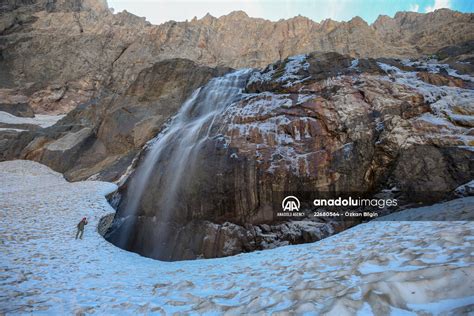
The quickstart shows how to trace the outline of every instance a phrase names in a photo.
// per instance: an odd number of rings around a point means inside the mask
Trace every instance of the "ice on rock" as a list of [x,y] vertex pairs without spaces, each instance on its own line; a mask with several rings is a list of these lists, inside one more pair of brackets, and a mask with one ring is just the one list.
[[[311,120],[316,120],[315,118],[307,117],[299,117],[298,121],[306,127],[300,131],[295,124],[295,120],[291,119],[286,114],[281,114],[281,110],[287,108],[302,104],[315,97],[312,95],[301,95],[295,100],[293,95],[289,94],[275,94],[268,92],[257,94],[251,94],[241,102],[234,103],[227,108],[224,114],[224,119],[226,128],[232,136],[227,142],[231,142],[235,139],[246,139],[250,143],[253,136],[257,138],[253,141],[258,141],[257,146],[265,148],[272,148],[274,160],[271,165],[266,171],[273,172],[278,168],[284,167],[296,174],[309,175],[309,167],[308,156],[313,153],[300,153],[294,148],[294,144],[311,137],[308,127]],[[257,158],[261,157],[261,153],[258,149],[255,154]],[[302,171],[301,166],[305,166]],[[292,130],[291,134],[287,131]]]
[[284,71],[279,77],[275,78],[277,74],[277,70],[275,64],[270,65],[269,67],[262,71],[257,71],[252,74],[247,84],[262,82],[268,82],[273,81],[277,82],[284,83],[283,87],[289,87],[296,83],[303,82],[311,77],[305,77],[298,73],[302,70],[309,70],[310,64],[306,61],[307,55],[303,54],[299,55],[288,57],[288,58],[284,67]]
[[266,82],[271,81],[275,73],[274,65],[273,64],[269,66],[268,67],[268,68],[263,71],[256,71],[252,73],[248,81],[248,85],[249,84],[260,82]]
[[436,116],[431,113],[424,113],[417,119],[419,120],[427,122],[431,123],[430,124],[442,126],[447,126],[451,128],[457,128],[452,123],[445,118],[444,117]]
[[[462,126],[474,126],[474,118],[470,115],[457,113],[456,108],[466,109],[469,112],[474,112],[474,90],[447,86],[438,86],[427,83],[419,79],[416,71],[403,71],[396,67],[379,62],[378,64],[390,77],[382,77],[383,80],[391,80],[412,88],[422,95],[424,99],[430,106],[432,113],[426,113],[416,119],[436,125],[442,125],[446,127],[440,130],[455,136],[464,142],[466,147],[474,140],[472,136],[465,135],[466,132]],[[429,63],[422,63],[416,64],[415,62],[403,61],[405,65],[422,67],[420,65],[433,72],[437,72],[439,68],[446,68],[448,65],[443,65],[435,64],[433,60]],[[461,79],[466,80],[467,78],[474,79],[466,75]],[[456,122],[459,126],[452,124]]]
[[350,65],[349,69],[357,69],[359,64],[359,59],[355,59],[351,61],[351,67]]
[[434,59],[411,61],[406,59],[401,61],[402,65],[413,67],[424,70],[431,73],[439,73],[442,69],[447,72],[450,76],[458,78],[463,80],[468,81],[474,82],[474,77],[466,75],[459,74],[457,70],[453,69],[447,64],[440,64],[438,60]]
[[474,195],[474,180],[471,181],[462,185],[455,189],[455,194],[459,196],[470,196]]
[[300,80],[304,78],[300,77],[302,76],[297,74],[301,69],[306,70],[308,70],[310,66],[308,62],[306,61],[307,55],[297,55],[288,58],[288,61],[285,66],[285,71],[283,75],[279,78],[279,81],[284,82],[292,80]]

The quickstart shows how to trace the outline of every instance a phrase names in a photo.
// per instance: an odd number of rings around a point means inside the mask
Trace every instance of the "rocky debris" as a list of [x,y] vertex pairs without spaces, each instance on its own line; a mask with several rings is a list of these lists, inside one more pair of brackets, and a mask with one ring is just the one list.
[[[296,227],[294,223],[276,215],[278,207],[274,204],[280,193],[309,191],[329,193],[336,197],[342,194],[374,195],[385,190],[404,188],[396,195],[402,204],[423,200],[433,202],[451,197],[456,187],[474,178],[473,136],[468,123],[472,121],[473,90],[469,85],[472,76],[459,74],[446,65],[430,60],[355,59],[338,54],[316,53],[291,57],[252,74],[240,99],[228,106],[222,116],[215,120],[211,133],[198,154],[190,171],[179,192],[180,199],[172,210],[173,218],[167,226],[169,239],[162,245],[155,245],[157,221],[163,221],[164,206],[154,204],[162,189],[153,174],[165,172],[166,164],[156,164],[151,173],[150,182],[144,192],[136,216],[128,214],[120,206],[114,223],[107,237],[113,241],[125,234],[131,238],[125,248],[151,257],[167,260],[227,255],[286,244],[293,244],[317,240],[351,224],[346,222],[328,224],[314,223],[303,217],[304,225]],[[127,191],[127,182],[120,190]]]

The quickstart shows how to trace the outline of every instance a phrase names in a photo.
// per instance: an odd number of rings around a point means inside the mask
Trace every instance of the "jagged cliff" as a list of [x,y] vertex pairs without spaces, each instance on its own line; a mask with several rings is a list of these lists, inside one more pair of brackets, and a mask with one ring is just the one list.
[[77,0],[73,1],[38,0],[34,1],[8,1],[0,6],[0,32],[0,88],[15,89],[9,93],[18,93],[27,97],[32,108],[37,112],[66,112],[98,95],[98,91],[106,87],[115,91],[124,91],[142,70],[161,60],[172,58],[185,58],[206,66],[247,67],[263,67],[270,63],[293,55],[315,51],[326,52],[336,52],[356,57],[414,57],[434,53],[443,47],[473,40],[473,14],[465,14],[445,9],[426,14],[399,12],[393,18],[381,16],[370,26],[358,16],[347,22],[339,22],[328,20],[318,23],[301,16],[275,22],[257,18],[251,18],[241,11],[217,18],[208,15],[202,18],[186,22],[169,22],[159,25],[151,25],[143,19],[126,12],[111,14],[104,0]]

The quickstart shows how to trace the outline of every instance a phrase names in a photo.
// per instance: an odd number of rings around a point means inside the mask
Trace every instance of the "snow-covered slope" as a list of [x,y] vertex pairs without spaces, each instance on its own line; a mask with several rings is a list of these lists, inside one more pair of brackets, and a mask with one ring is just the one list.
[[[335,315],[357,314],[399,314],[408,315],[423,312],[436,314],[451,311],[461,314],[474,311],[474,222],[420,222],[375,221],[361,225],[316,243],[291,246],[219,259],[172,262],[155,261],[117,248],[105,241],[97,232],[98,221],[104,215],[113,211],[103,196],[116,188],[113,184],[95,181],[67,183],[61,175],[40,164],[29,161],[0,162],[0,313],[22,314],[32,312],[62,315],[82,312],[107,314],[172,313],[220,314],[226,312],[230,314],[286,312],[301,314],[329,313]],[[417,216],[425,211],[474,212],[474,196],[404,213],[415,212]],[[74,240],[76,223],[85,215],[89,220],[83,240]]]

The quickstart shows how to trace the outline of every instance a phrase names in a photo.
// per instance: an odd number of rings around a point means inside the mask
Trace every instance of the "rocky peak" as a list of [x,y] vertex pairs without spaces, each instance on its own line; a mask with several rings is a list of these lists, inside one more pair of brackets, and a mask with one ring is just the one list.
[[227,20],[244,20],[248,18],[250,18],[249,17],[246,12],[245,12],[241,10],[237,10],[239,11],[233,11],[227,15],[224,15],[223,18]]
[[[416,12],[404,11],[400,11],[395,14],[393,19],[397,21],[398,21],[399,24],[402,24],[411,20],[416,19],[416,17],[421,16],[423,16],[424,15]],[[429,15],[433,15],[435,13],[428,13]]]
[[386,15],[379,15],[375,22],[371,25],[377,32],[382,33],[386,31],[387,29],[389,30],[395,28],[397,23],[396,23],[395,19],[392,18]]
[[367,27],[369,26],[367,22],[360,17],[358,16],[354,17],[348,22],[348,23],[352,25],[354,27]]
[[196,21],[205,25],[210,25],[217,19],[209,13],[208,12],[205,16],[200,19],[199,19]]
[[108,0],[82,0],[82,7],[85,8],[98,12],[104,12],[109,11],[109,7],[107,1]]
[[0,5],[0,12],[6,12],[13,11],[17,9],[28,9],[34,11],[42,11],[44,10],[48,12],[69,12],[92,11],[99,13],[109,12],[108,4],[106,0],[12,0],[4,2]]

